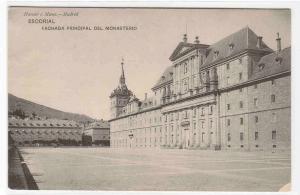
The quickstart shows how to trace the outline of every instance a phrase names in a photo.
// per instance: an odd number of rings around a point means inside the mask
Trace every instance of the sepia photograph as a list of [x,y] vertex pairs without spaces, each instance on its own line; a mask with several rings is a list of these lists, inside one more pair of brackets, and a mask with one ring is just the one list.
[[9,6],[8,11],[7,71],[8,105],[8,188],[12,190],[68,190],[101,191],[131,191],[266,192],[291,191],[292,175],[291,91],[291,10],[287,8],[220,8],[114,7],[67,7]]

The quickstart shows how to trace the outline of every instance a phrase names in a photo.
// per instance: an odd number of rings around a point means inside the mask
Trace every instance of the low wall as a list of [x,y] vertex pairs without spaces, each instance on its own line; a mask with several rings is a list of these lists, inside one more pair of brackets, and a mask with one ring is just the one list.
[[38,187],[27,165],[24,161],[24,160],[17,147],[11,146],[9,147],[8,156],[8,186],[10,189],[17,190],[38,190]]

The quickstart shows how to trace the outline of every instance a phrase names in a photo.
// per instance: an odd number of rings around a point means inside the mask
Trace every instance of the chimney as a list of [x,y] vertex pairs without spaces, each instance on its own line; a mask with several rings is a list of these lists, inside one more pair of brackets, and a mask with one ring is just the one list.
[[199,44],[200,43],[199,38],[197,35],[195,38],[195,42],[194,40],[195,44]]
[[257,39],[257,46],[260,50],[262,47],[262,36],[258,36]]
[[145,93],[145,100],[147,100],[147,93]]
[[281,50],[281,37],[280,39],[279,34],[277,31],[277,40],[276,38],[277,46],[277,52],[280,52]]
[[187,34],[184,34],[183,40],[186,44],[187,40]]

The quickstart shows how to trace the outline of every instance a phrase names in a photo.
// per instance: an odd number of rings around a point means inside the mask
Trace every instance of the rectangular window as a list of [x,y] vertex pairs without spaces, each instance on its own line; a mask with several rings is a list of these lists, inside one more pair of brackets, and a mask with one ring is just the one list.
[[242,131],[240,134],[240,141],[243,141],[244,139],[244,133]]
[[194,129],[196,129],[196,122],[194,122],[193,125],[194,125]]
[[210,109],[210,114],[213,114],[213,106],[211,104]]
[[230,104],[227,104],[227,110],[230,110]]
[[179,120],[179,112],[177,112],[176,115],[176,120]]
[[254,98],[254,106],[257,106],[258,104],[258,99],[256,98]]
[[240,104],[240,108],[243,108],[243,101],[240,101],[239,106]]
[[273,130],[272,133],[272,140],[276,140],[276,130]]
[[254,89],[257,89],[257,84],[255,84],[254,87]]
[[227,126],[230,126],[230,119],[227,119]]
[[228,62],[226,65],[226,69],[229,70],[230,68],[230,64]]
[[258,123],[259,119],[258,120],[258,116],[255,116],[255,123]]
[[229,132],[227,135],[227,141],[230,142],[231,140],[231,134]]
[[239,80],[242,80],[242,73],[239,73]]
[[273,93],[271,96],[271,103],[274,103],[275,101],[275,95]]
[[165,115],[165,122],[167,122],[167,115]]
[[204,108],[202,106],[201,111],[201,115],[204,116]]
[[241,88],[240,87],[239,92],[243,92],[243,88]]
[[202,121],[201,125],[202,123],[202,130],[204,127],[204,121]]
[[258,140],[259,135],[258,132],[255,132],[255,140]]
[[204,140],[205,132],[202,132],[201,137],[202,143]]
[[243,118],[240,118],[240,125],[243,125]]
[[197,111],[196,108],[194,108],[193,113],[193,117],[197,117],[196,116]]

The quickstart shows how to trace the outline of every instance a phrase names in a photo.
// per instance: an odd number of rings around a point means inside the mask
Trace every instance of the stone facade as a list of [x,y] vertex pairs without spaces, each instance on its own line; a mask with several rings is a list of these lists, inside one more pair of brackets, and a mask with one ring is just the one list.
[[33,145],[35,144],[40,145],[47,144],[59,144],[61,140],[64,144],[68,144],[72,145],[81,143],[82,133],[82,127],[77,123],[73,121],[52,119],[42,120],[28,120],[9,118],[9,122],[8,127],[9,132],[16,145]]
[[201,44],[197,36],[194,43],[188,43],[186,34],[169,59],[173,63],[164,72],[152,89],[153,97],[145,96],[144,100],[140,100],[134,96],[132,92],[127,89],[122,62],[122,72],[119,86],[111,95],[111,105],[112,117],[110,121],[111,129],[111,147],[127,147],[131,148],[142,147],[200,148],[206,149],[259,150],[290,149],[290,130],[291,126],[290,115],[290,47],[281,50],[279,34],[276,40],[278,47],[275,52],[263,42],[262,37],[256,35],[250,28],[246,27],[211,45]]
[[99,120],[101,121],[96,121],[86,126],[83,131],[83,135],[90,136],[91,138],[91,142],[96,145],[107,146],[111,145],[110,144],[110,127],[108,122],[107,121]]

